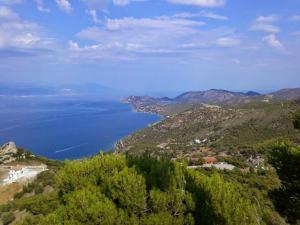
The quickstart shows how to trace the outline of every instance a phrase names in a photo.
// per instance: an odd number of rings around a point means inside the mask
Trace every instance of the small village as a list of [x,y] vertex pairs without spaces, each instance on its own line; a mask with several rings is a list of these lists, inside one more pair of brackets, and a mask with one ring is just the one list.
[[[175,157],[171,157],[172,161],[181,161],[183,160],[187,162],[188,168],[192,169],[209,168],[214,168],[220,170],[230,170],[239,169],[244,172],[247,172],[251,168],[255,170],[259,170],[260,169],[265,170],[266,168],[264,159],[261,155],[257,154],[251,154],[248,156],[243,155],[240,151],[234,153],[230,151],[222,150],[214,149],[216,148],[206,146],[207,141],[208,143],[208,138],[197,138],[191,141],[190,141],[188,145],[184,150],[178,151],[173,150],[174,146],[178,146],[179,143],[169,142],[163,142],[156,146],[162,151],[167,150]],[[239,163],[244,163],[243,167],[238,166],[230,163],[231,159],[238,158],[245,158]]]

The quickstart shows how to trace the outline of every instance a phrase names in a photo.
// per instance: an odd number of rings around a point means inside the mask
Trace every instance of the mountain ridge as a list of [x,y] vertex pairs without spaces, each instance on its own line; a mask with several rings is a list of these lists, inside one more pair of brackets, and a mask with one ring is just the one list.
[[271,101],[294,100],[300,98],[300,88],[289,88],[285,89],[281,89],[277,91],[266,94],[261,94],[257,92],[252,91],[244,92],[237,92],[219,89],[211,89],[204,91],[191,91],[183,93],[179,95],[174,98],[164,97],[160,98],[156,98],[149,96],[130,96],[122,100],[123,103],[127,103],[132,105],[135,110],[141,112],[148,112],[157,113],[163,115],[168,115],[180,112],[181,110],[177,108],[185,109],[189,105],[210,104],[223,106],[253,102],[267,102]]

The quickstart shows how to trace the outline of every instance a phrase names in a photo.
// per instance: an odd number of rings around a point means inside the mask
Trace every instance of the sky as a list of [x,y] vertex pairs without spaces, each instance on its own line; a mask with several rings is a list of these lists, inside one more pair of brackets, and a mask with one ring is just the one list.
[[88,83],[99,84],[117,89],[150,92],[175,92],[216,88],[240,91],[245,90],[268,91],[290,87],[300,87],[300,0],[294,0],[96,0],[0,0],[0,83],[4,83],[69,84],[83,84]]

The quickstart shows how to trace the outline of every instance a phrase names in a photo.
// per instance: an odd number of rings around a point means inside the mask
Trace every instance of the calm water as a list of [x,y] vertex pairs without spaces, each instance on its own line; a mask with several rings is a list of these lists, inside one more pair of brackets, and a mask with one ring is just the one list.
[[152,123],[157,122],[161,117],[151,114],[133,112],[130,106],[118,102],[78,99],[71,98],[65,99],[61,99],[57,97],[37,98],[6,98],[0,97],[0,144],[10,141],[15,141],[17,145],[33,152],[34,154],[44,156],[53,159],[75,159],[95,154],[102,150],[110,150],[116,141],[125,136]]

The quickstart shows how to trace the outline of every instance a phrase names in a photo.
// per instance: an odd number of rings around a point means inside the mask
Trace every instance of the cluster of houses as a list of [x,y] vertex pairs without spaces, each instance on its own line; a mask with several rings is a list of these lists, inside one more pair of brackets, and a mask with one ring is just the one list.
[[170,149],[170,145],[172,140],[168,140],[167,142],[160,143],[157,147],[161,149],[167,149],[171,151],[176,157],[172,158],[172,160],[182,159],[186,159],[188,162],[188,167],[192,169],[201,168],[213,168],[223,170],[235,170],[236,166],[226,162],[218,162],[217,157],[223,158],[240,156],[240,157],[245,159],[244,163],[244,167],[240,168],[240,170],[245,171],[249,171],[250,167],[256,169],[254,170],[261,169],[265,170],[265,161],[263,157],[258,154],[252,155],[248,158],[244,157],[248,155],[239,151],[238,153],[231,153],[227,151],[217,151],[210,147],[206,147],[205,144],[209,142],[208,138],[203,139],[197,138],[190,142],[190,146],[196,144],[196,146],[190,147],[187,149],[182,150],[182,153],[178,155],[175,150],[173,153]]

